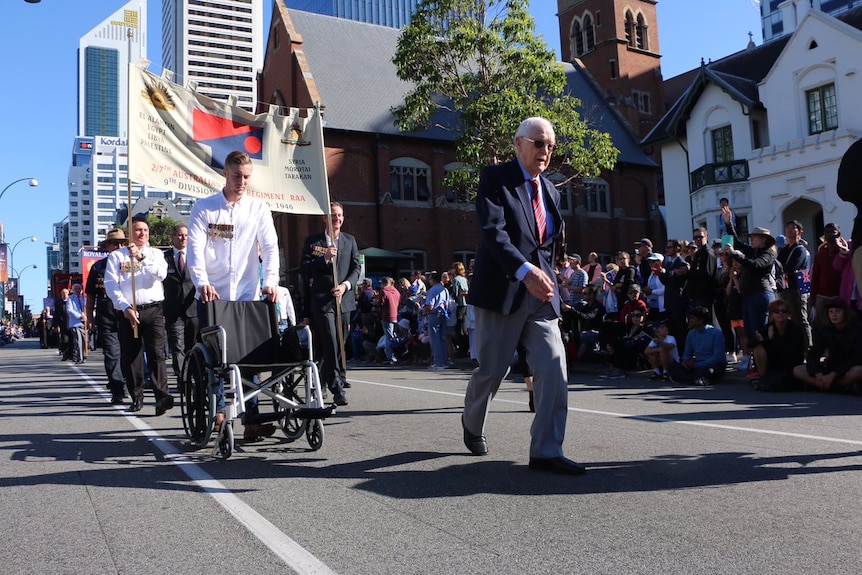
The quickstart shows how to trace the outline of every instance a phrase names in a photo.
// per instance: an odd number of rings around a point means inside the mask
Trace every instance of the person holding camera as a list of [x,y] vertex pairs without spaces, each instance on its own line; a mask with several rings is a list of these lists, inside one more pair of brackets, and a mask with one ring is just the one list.
[[841,236],[840,228],[835,223],[829,223],[825,226],[823,235],[815,256],[811,274],[811,289],[809,302],[813,301],[815,328],[822,328],[829,324],[825,306],[827,301],[840,296],[840,290],[842,274],[842,270],[835,267],[833,263],[840,250],[838,240]]

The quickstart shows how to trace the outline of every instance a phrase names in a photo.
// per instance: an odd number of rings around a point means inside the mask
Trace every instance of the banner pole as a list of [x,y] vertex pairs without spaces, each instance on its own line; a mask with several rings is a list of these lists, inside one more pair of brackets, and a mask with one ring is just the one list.
[[[132,180],[130,175],[132,158],[128,147],[127,152],[127,224],[128,242],[132,242],[134,238],[133,233],[132,192]],[[128,104],[127,117],[131,112],[131,99],[136,96],[131,93],[131,76],[133,72],[133,66],[131,60],[131,47],[132,31],[128,28],[127,33],[129,47],[128,52],[128,76],[127,80]],[[131,305],[134,312],[137,313],[136,296],[135,262],[129,253],[130,266],[131,288]],[[127,125],[127,142],[131,142],[131,120]],[[138,328],[137,323],[132,325],[134,339],[138,339]]]

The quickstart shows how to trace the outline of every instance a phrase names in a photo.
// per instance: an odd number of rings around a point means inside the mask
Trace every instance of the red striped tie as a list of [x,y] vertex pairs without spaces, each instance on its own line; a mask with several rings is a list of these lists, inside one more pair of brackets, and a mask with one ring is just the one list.
[[531,196],[534,215],[537,227],[539,240],[540,242],[544,241],[544,238],[546,230],[546,216],[543,203],[539,191],[539,186],[537,181],[533,179],[529,180],[529,181],[533,189]]

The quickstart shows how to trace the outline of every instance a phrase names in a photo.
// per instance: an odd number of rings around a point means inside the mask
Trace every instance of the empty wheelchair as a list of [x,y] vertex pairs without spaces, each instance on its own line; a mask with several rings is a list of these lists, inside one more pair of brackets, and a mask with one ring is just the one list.
[[[324,437],[323,420],[335,413],[335,405],[324,406],[317,367],[314,361],[310,334],[306,332],[308,343],[307,356],[302,358],[299,345],[283,345],[282,340],[296,342],[296,331],[284,334],[279,331],[275,304],[267,301],[231,302],[217,300],[206,304],[206,315],[201,320],[199,341],[186,358],[181,375],[181,411],[185,431],[192,444],[201,447],[208,444],[213,435],[219,403],[223,402],[225,418],[216,435],[213,454],[220,453],[223,458],[228,459],[234,451],[233,423],[238,419],[245,425],[277,421],[288,441],[294,441],[305,435],[311,450],[321,449]],[[268,399],[273,411],[261,412],[260,408],[266,403],[260,399]],[[258,399],[256,409],[246,409],[247,401]]]

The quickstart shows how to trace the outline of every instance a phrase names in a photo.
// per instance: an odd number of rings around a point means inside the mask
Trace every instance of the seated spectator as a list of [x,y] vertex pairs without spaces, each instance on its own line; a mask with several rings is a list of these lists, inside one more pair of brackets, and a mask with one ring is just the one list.
[[609,314],[603,322],[601,330],[601,348],[605,349],[607,345],[623,337],[625,328],[632,323],[631,317],[633,312],[640,312],[645,318],[648,313],[647,304],[640,298],[641,290],[639,285],[635,283],[631,283],[626,293],[627,300],[621,305],[618,313],[614,315]]
[[602,322],[605,314],[605,308],[597,298],[598,290],[596,286],[590,285],[585,288],[584,294],[584,300],[572,308],[572,312],[579,322],[579,344],[577,357],[583,360],[590,359],[598,350]]
[[756,332],[756,339],[752,353],[759,376],[752,380],[752,388],[764,391],[782,391],[795,387],[793,369],[804,361],[806,346],[805,333],[800,325],[789,318],[789,308],[784,299],[775,299],[768,306],[769,314],[767,324]]
[[660,379],[667,380],[670,378],[667,372],[670,365],[675,362],[680,362],[680,358],[678,346],[676,339],[670,334],[668,325],[665,323],[660,323],[655,328],[653,337],[644,351],[645,356],[653,370],[650,381],[655,381]]
[[710,324],[711,314],[707,307],[697,306],[689,310],[687,318],[689,329],[686,339],[682,361],[672,363],[668,368],[667,372],[673,382],[686,385],[691,384],[702,386],[713,384],[726,372],[726,362],[724,338],[721,331]]
[[861,390],[862,377],[862,341],[854,316],[840,297],[834,297],[821,302],[829,322],[815,331],[813,344],[808,353],[807,364],[797,365],[793,370],[794,377],[806,385],[824,391],[851,391],[858,394]]
[[630,321],[620,337],[605,346],[604,353],[608,360],[609,364],[607,373],[600,376],[610,379],[621,379],[626,377],[625,370],[637,368],[638,360],[651,340],[651,336],[647,330],[646,313],[642,310],[634,310],[629,317]]

